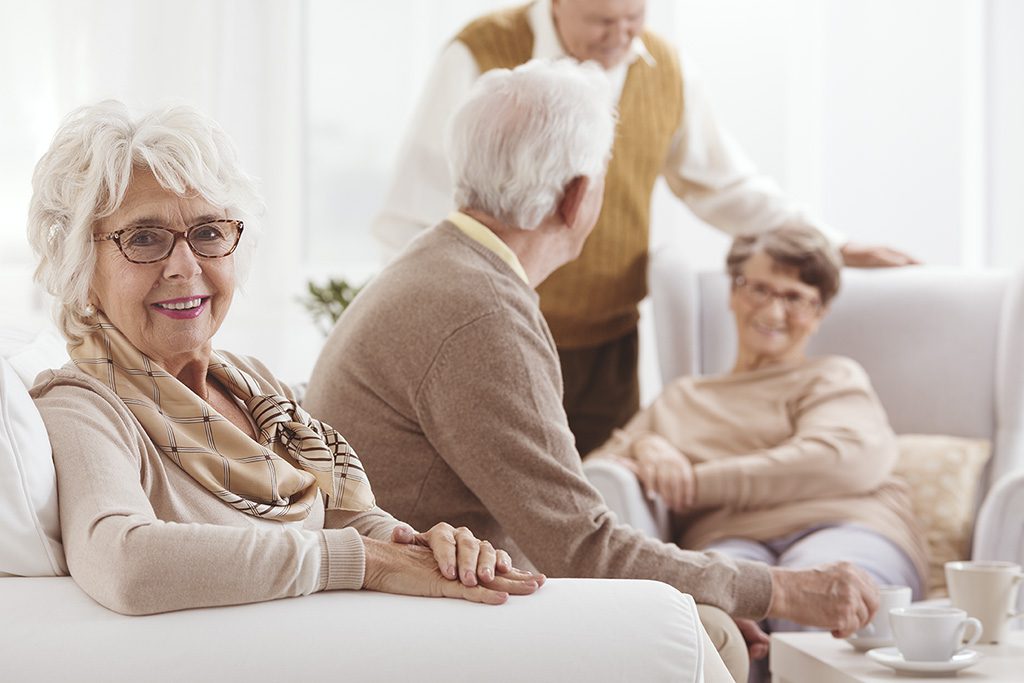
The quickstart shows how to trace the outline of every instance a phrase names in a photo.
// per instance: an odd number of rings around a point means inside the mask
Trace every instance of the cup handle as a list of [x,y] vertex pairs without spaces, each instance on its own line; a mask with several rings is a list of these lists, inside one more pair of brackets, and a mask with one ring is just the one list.
[[962,644],[961,648],[969,647],[978,642],[983,632],[983,627],[980,621],[976,618],[972,617],[968,617],[963,623],[964,629],[964,635],[966,635],[966,631],[969,627],[971,634],[967,641]]
[[[1015,611],[1012,607],[1005,618],[1012,619],[1020,617],[1024,617],[1024,610],[1019,611]],[[1013,585],[1019,584],[1024,578],[1024,571],[1013,576],[1012,581]]]

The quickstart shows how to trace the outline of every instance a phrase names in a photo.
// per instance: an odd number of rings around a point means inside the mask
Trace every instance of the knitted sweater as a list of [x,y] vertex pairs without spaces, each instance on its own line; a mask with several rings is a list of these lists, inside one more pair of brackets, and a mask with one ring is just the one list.
[[[123,402],[105,385],[71,366],[43,372],[31,392],[48,430],[56,469],[63,543],[70,573],[81,588],[98,602],[120,613],[143,614],[199,607],[248,603],[306,594],[325,589],[361,589],[366,560],[361,535],[387,541],[397,520],[378,508],[362,513],[324,512],[322,497],[304,522],[286,523],[253,517],[222,502],[168,458],[155,445]],[[258,362],[224,354],[231,362],[254,377],[268,391],[291,397],[291,393]],[[274,451],[287,459],[287,452],[278,444]]]
[[896,441],[882,407],[864,370],[852,359],[830,356],[740,373],[716,376],[680,378],[588,458],[615,455],[630,457],[632,444],[647,433],[661,435],[689,458],[694,467],[696,483],[695,510],[676,519],[682,546],[699,549],[728,536],[768,541],[821,523],[848,523],[866,526],[893,541],[911,558],[922,577],[927,575],[927,555],[922,533],[912,513],[906,483],[890,476],[897,457]]
[[359,453],[380,503],[414,525],[425,526],[444,520],[469,527],[478,536],[508,550],[518,565],[529,564],[554,577],[644,578],[663,581],[738,616],[762,617],[770,603],[771,579],[767,566],[679,548],[647,537],[618,522],[584,476],[562,406],[562,384],[554,341],[539,309],[537,295],[498,256],[448,223],[441,223],[418,238],[362,291],[336,325],[313,372],[305,403],[310,411],[337,426]]

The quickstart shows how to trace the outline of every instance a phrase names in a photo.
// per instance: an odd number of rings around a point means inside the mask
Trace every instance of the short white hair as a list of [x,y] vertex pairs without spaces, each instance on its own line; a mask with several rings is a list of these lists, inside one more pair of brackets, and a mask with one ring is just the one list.
[[197,194],[245,223],[244,239],[236,252],[237,282],[244,281],[259,232],[257,221],[264,208],[253,179],[240,169],[232,142],[216,122],[189,106],[169,106],[134,119],[125,105],[112,100],[76,109],[62,122],[49,148],[35,167],[27,231],[29,240],[39,261],[34,277],[56,299],[54,313],[58,327],[70,342],[78,343],[90,325],[83,316],[94,272],[96,252],[92,239],[94,222],[115,212],[122,203],[134,170],[149,169],[162,187],[181,196]]
[[510,227],[534,229],[556,208],[568,183],[577,176],[597,177],[605,171],[615,133],[616,120],[611,85],[603,71],[593,63],[580,64],[570,59],[534,60],[512,70],[494,69],[480,77],[450,122],[447,136],[448,156],[455,187],[455,205],[484,212]]

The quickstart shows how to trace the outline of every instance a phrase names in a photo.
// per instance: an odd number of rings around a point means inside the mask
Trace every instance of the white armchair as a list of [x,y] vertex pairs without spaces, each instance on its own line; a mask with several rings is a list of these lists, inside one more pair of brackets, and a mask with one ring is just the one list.
[[494,607],[452,600],[417,598],[366,592],[340,591],[247,605],[192,610],[142,617],[124,617],[100,606],[81,591],[70,577],[57,575],[65,568],[59,538],[54,474],[46,433],[24,385],[37,371],[64,363],[63,343],[43,339],[25,350],[23,337],[0,325],[0,612],[0,679],[14,681],[151,681],[341,679],[365,681],[662,680],[703,682],[706,665],[710,680],[723,680],[725,668],[701,626],[692,597],[656,581],[553,579],[535,595]]
[[[932,266],[869,271],[845,269],[841,291],[809,347],[810,355],[837,354],[852,357],[866,368],[897,434],[937,434],[989,440],[994,451],[978,486],[977,501],[985,500],[975,519],[973,558],[1024,562],[1024,279],[1003,271],[976,271]],[[728,371],[735,358],[736,343],[733,321],[728,307],[729,283],[724,272],[697,273],[687,267],[677,249],[653,254],[650,278],[659,363],[664,384],[683,374],[712,374]],[[661,502],[647,503],[634,476],[610,462],[587,461],[584,471],[624,522],[667,540],[667,515]]]

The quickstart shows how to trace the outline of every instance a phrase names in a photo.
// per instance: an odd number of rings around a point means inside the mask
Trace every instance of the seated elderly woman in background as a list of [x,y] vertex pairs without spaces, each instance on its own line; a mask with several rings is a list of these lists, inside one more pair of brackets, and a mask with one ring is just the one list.
[[507,553],[444,523],[420,534],[378,508],[356,453],[336,430],[302,411],[289,391],[260,362],[212,349],[211,340],[229,310],[236,285],[236,248],[260,203],[251,180],[239,169],[231,142],[215,123],[187,107],[168,108],[133,121],[123,104],[108,102],[78,110],[66,120],[34,172],[29,235],[39,259],[37,278],[57,300],[58,324],[69,342],[70,364],[41,374],[32,393],[49,432],[57,474],[64,547],[71,575],[87,594],[113,611],[134,614],[261,601],[333,589],[365,589],[405,594],[453,597],[494,604],[537,590],[544,577],[513,569]]
[[[802,568],[843,559],[865,570],[879,584],[909,585],[919,599],[928,562],[922,536],[913,518],[905,484],[891,476],[898,448],[887,418],[863,368],[847,357],[807,357],[805,350],[839,288],[840,259],[821,234],[805,228],[781,228],[767,233],[737,237],[726,259],[732,282],[730,304],[737,330],[738,352],[732,372],[719,376],[679,378],[590,457],[615,457],[636,473],[647,492],[659,494],[671,510],[680,545],[783,567]],[[801,628],[788,622],[769,623],[775,631]]]

